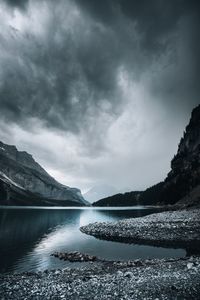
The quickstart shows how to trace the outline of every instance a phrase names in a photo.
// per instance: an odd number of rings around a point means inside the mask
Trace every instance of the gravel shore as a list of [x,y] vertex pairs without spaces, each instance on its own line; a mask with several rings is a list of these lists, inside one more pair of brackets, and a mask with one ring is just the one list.
[[133,243],[153,245],[158,246],[180,247],[189,248],[200,249],[200,209],[189,209],[191,210],[169,211],[153,214],[143,217],[127,219],[121,221],[115,222],[94,223],[81,227],[80,230],[84,233],[94,236],[101,239]]
[[[0,275],[0,300],[12,300],[21,299],[25,300],[34,299],[38,300],[53,299],[72,299],[77,300],[98,299],[119,299],[123,300],[128,299],[152,299],[156,300],[161,299],[200,299],[200,256],[192,256],[188,257],[175,259],[161,259],[139,260],[124,262],[113,262],[105,261],[84,263],[82,267],[76,268],[68,268],[60,270],[31,273]],[[198,253],[200,242],[200,209],[192,209],[179,211],[158,213],[139,218],[132,219],[128,219],[113,223],[95,223],[79,228],[83,232],[101,238],[110,240],[126,242],[133,242],[145,244],[172,246],[181,245],[193,245]],[[79,253],[74,251],[75,258],[79,257]],[[66,254],[68,259],[69,254]]]
[[196,257],[189,257],[191,258],[160,260],[149,260],[143,261],[139,260],[131,262],[90,263],[86,266],[78,269],[67,268],[63,270],[50,271],[34,273],[29,273],[6,275],[0,275],[0,300],[33,299],[72,299],[76,300],[83,299],[137,299],[193,299],[200,299],[200,258]]

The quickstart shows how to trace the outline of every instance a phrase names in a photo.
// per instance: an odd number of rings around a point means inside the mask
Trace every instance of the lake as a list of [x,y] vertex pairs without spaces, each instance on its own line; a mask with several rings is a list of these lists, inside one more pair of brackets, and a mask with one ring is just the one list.
[[106,241],[99,240],[93,237],[84,234],[79,231],[79,227],[92,222],[101,221],[117,221],[125,218],[138,217],[143,216],[157,211],[159,209],[143,207],[119,208],[100,208],[98,209],[92,208],[14,208],[0,208],[0,272],[42,271],[48,269],[64,268],[68,266],[75,266],[76,264],[63,261],[49,255],[56,251],[64,252],[71,251],[78,251],[110,260],[126,260],[140,258],[154,258],[181,257],[186,255],[185,249],[175,249],[129,244],[124,244],[116,242]]

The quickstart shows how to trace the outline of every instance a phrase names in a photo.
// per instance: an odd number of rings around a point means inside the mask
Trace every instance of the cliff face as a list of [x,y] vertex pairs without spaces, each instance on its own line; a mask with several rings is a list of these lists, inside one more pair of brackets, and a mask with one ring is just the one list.
[[180,142],[177,153],[172,160],[171,165],[171,170],[166,179],[164,183],[163,190],[160,201],[167,204],[173,204],[185,197],[190,195],[195,187],[197,191],[198,184],[200,186],[200,105],[193,110],[190,121],[184,133],[184,135]]
[[52,177],[35,161],[31,155],[26,152],[22,151],[18,151],[16,147],[4,144],[5,143],[0,142],[0,177],[1,185],[0,202],[4,201],[6,192],[7,204],[9,201],[10,197],[9,195],[13,194],[13,188],[15,191],[15,197],[17,192],[18,193],[26,194],[28,191],[27,200],[31,194],[31,198],[36,199],[42,198],[40,199],[58,200],[60,206],[60,201],[67,201],[74,202],[75,205],[87,205],[87,203],[82,196],[80,190],[75,188],[71,188],[63,185],[58,182]]

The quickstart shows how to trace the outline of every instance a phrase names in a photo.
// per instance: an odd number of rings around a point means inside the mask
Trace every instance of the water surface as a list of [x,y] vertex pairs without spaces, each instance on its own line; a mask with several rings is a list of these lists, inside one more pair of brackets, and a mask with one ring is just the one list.
[[115,221],[127,218],[143,216],[159,210],[152,208],[143,207],[121,208],[100,208],[96,209],[92,208],[0,208],[0,272],[12,272],[35,271],[50,269],[62,268],[74,264],[61,261],[49,255],[56,251],[78,251],[98,256],[105,259],[112,260],[126,260],[140,258],[151,258],[180,257],[185,256],[186,252],[184,249],[174,249],[130,244],[124,244],[116,242],[106,241],[99,240],[93,237],[84,234],[79,231],[79,227],[87,224],[91,222],[101,221]]

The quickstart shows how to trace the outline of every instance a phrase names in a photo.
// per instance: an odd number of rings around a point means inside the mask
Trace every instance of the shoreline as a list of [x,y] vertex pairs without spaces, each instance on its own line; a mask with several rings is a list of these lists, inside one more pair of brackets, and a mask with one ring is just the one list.
[[143,206],[139,205],[131,206],[118,206],[108,207],[90,206],[14,206],[8,205],[10,206],[4,205],[0,205],[0,209],[53,209],[65,209],[84,210],[134,210],[139,209],[137,210],[144,209],[161,209],[165,210],[170,207],[168,206],[151,206],[147,205]]
[[174,211],[167,211],[155,213],[145,216],[136,218],[126,219],[115,222],[101,222],[91,223],[85,226],[80,227],[80,231],[88,235],[91,235],[99,239],[107,240],[126,243],[134,243],[146,245],[168,247],[172,246],[176,248],[180,247],[189,248],[195,248],[200,249],[200,208],[193,209]]
[[[147,259],[139,259],[126,261],[91,261],[75,268],[69,267],[60,270],[47,270],[43,272],[33,272],[0,274],[0,299],[4,300],[27,299],[25,300],[64,299],[74,300],[105,299],[120,299],[127,300],[136,299],[199,299],[200,291],[200,256],[188,256],[181,258]],[[155,246],[163,243],[172,245],[174,243],[180,242],[187,246],[194,244],[199,250],[200,234],[200,209],[193,209],[174,211],[168,211],[151,214],[143,217],[127,219],[115,222],[93,223],[79,228],[82,232],[105,239],[117,241],[137,242],[143,244],[148,243],[154,243]],[[76,251],[76,256],[79,258],[79,253]]]
[[25,299],[75,299],[128,299],[173,299],[177,298],[184,299],[198,299],[200,292],[200,257],[186,257],[188,258],[170,259],[161,259],[139,260],[124,262],[104,262],[98,263],[90,262],[87,266],[78,268],[66,268],[62,270],[47,271],[34,273],[8,274],[0,274],[0,299],[4,300]]

